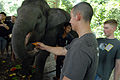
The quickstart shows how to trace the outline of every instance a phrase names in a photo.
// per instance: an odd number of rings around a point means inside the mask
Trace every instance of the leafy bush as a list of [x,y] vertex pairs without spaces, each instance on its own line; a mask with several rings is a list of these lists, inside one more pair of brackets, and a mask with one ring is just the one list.
[[[119,24],[118,27],[119,27],[115,33],[115,37],[119,39],[120,39],[120,33],[118,29],[120,28],[120,0],[82,0],[80,1],[85,1],[90,3],[92,6],[94,10],[94,15],[92,19],[91,26],[92,30],[96,35],[98,37],[104,37],[103,30],[103,25],[104,21],[108,20],[109,19],[113,19],[117,20]],[[16,1],[10,0],[0,0],[0,11],[4,11],[9,15],[17,15],[17,10],[20,6],[23,0],[14,0]],[[47,1],[51,8],[52,7],[58,7],[63,9],[69,12],[69,14],[74,4],[77,4],[74,2],[78,0],[47,0]]]

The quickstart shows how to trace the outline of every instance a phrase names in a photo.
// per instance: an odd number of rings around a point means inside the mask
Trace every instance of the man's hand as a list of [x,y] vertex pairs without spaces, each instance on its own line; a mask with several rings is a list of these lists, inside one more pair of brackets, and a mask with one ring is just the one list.
[[47,45],[44,44],[40,42],[31,43],[36,46],[34,47],[37,49],[46,50]]
[[72,80],[68,78],[69,77],[64,76],[62,80]]
[[0,26],[3,26],[3,24],[0,24]]
[[7,24],[3,24],[5,23],[1,24],[0,25],[0,26],[4,27],[8,30],[9,30],[9,26],[8,28]]
[[37,42],[36,48],[43,49],[41,50],[46,50],[46,45],[40,42],[38,44]]
[[54,47],[46,45],[40,42],[35,42],[37,43],[31,43],[37,47],[34,47],[42,50],[45,50],[49,52],[54,53],[56,55],[64,55],[68,52],[67,51],[64,47]]

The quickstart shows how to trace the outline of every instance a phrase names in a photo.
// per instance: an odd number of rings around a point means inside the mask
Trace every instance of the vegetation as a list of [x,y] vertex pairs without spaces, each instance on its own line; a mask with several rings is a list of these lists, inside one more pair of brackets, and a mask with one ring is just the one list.
[[[91,25],[93,31],[96,35],[98,37],[102,37],[104,36],[103,31],[103,22],[109,19],[113,19],[117,20],[119,24],[118,26],[120,29],[120,0],[46,0],[52,9],[52,7],[59,8],[61,8],[65,10],[70,13],[70,11],[72,8],[74,4],[75,6],[76,2],[81,1],[85,1],[90,3],[94,9],[94,15],[92,20]],[[0,0],[0,11],[3,11],[7,13],[7,15],[17,15],[17,10],[20,6],[23,0]],[[120,33],[118,29],[117,30],[115,33],[116,38],[120,39]]]
[[117,31],[115,33],[116,38],[120,39],[120,33],[118,29],[120,28],[120,1],[108,0],[104,0],[96,1],[92,0],[94,1],[90,2],[94,9],[94,16],[93,17],[91,27],[92,25],[92,29],[97,35],[97,37],[103,37],[104,33],[103,35],[103,25],[104,21],[105,21],[109,19],[113,19],[117,20],[119,24],[118,27]]

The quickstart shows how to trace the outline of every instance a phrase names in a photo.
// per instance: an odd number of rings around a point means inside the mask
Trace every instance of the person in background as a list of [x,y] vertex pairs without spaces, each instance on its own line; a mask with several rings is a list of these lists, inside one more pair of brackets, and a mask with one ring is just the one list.
[[93,14],[93,9],[89,3],[85,2],[80,2],[72,8],[71,14],[71,18],[70,22],[72,26],[72,30],[76,31],[79,37],[74,39],[70,44],[64,47],[54,47],[46,45],[40,42],[36,47],[36,48],[40,48],[40,49],[48,51],[57,55],[65,55],[64,63],[63,66],[60,78],[60,80],[94,80],[96,74],[98,58],[97,53],[98,55],[98,47],[96,37],[91,31],[90,24]]
[[6,20],[6,14],[3,12],[1,12],[0,15],[0,47],[1,53],[3,56],[7,43],[7,42],[9,31],[11,24],[7,21]]
[[[64,23],[64,29],[62,33],[61,31],[58,35],[57,42],[57,46],[61,46],[62,47],[66,46],[67,44],[71,44],[70,43],[73,39],[74,37],[70,32],[72,28],[71,29],[71,24],[69,22],[65,22],[67,23]],[[60,78],[61,68],[63,67],[63,63],[65,56],[61,55],[63,56],[58,55],[60,56],[56,56],[55,54],[56,60],[56,77],[53,77],[54,80],[59,80]]]
[[12,52],[11,39],[12,35],[12,31],[16,18],[16,16],[10,16],[10,20],[6,20],[10,23],[8,24],[11,24],[9,29],[8,32],[8,37],[7,42],[6,51],[8,54],[9,50],[9,45],[11,48],[11,54],[14,52]]
[[14,16],[11,16],[11,22],[14,24],[16,20],[16,16],[12,15]]
[[106,37],[107,38],[99,38],[97,39],[99,48],[100,53],[99,51],[99,62],[98,66],[97,73],[95,80],[109,80],[111,74],[113,69],[115,68],[114,73],[114,80],[120,80],[120,41],[114,37],[114,32],[116,31],[117,27],[118,24],[116,20],[112,19],[105,21],[104,24],[104,33]]
[[13,15],[12,17],[11,15],[11,20],[10,21],[12,25],[11,24],[11,29],[9,31],[9,36],[8,47],[10,43],[11,49],[11,60],[14,61],[15,61],[16,57],[15,59],[15,55],[12,49],[11,39],[12,37],[12,30],[15,23],[17,17]]

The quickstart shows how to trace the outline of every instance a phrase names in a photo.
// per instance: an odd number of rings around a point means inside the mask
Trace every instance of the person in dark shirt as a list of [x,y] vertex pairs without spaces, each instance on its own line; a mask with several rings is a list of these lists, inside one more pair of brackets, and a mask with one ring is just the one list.
[[0,48],[2,56],[4,53],[4,51],[6,47],[8,37],[10,26],[11,25],[8,21],[4,20],[6,19],[6,14],[3,12],[1,12],[0,15]]
[[[6,49],[7,54],[9,51],[9,45],[11,48],[11,54],[12,52],[12,47],[10,42],[11,42],[12,31],[16,18],[16,16],[8,16],[6,19],[7,22],[9,26],[8,35],[7,40],[6,38],[7,42]],[[8,18],[10,19],[7,19]],[[9,55],[9,54],[8,53],[8,55]]]
[[114,33],[117,28],[117,21],[113,19],[111,19],[104,22],[104,33],[106,37],[107,38],[99,38],[97,39],[98,43],[99,51],[99,61],[98,65],[97,74],[95,80],[109,80],[111,74],[113,69],[115,70],[114,75],[114,80],[120,80],[120,41],[114,37]]
[[16,20],[16,16],[12,15],[14,16],[10,16],[10,20],[8,20],[10,24],[10,29],[8,31],[8,36],[9,36],[7,40],[6,52],[8,53],[9,51],[9,47],[10,45],[11,55],[11,60],[14,61],[15,60],[15,56],[13,52],[11,42],[12,34],[12,30]]
[[63,66],[60,77],[60,80],[94,80],[96,74],[98,58],[98,47],[96,37],[92,32],[90,27],[90,23],[93,15],[93,10],[92,6],[89,3],[85,2],[81,2],[79,3],[73,7],[71,13],[71,17],[70,22],[72,26],[72,30],[76,31],[79,37],[74,39],[70,44],[64,47],[54,47],[46,45],[43,43],[39,42],[36,48],[48,51],[54,54],[59,55],[65,55],[64,63]]
[[[73,40],[74,36],[70,33],[71,29],[71,24],[69,22],[65,22],[67,23],[64,23],[64,29],[62,33],[61,31],[58,35],[57,40],[57,46],[59,46],[63,47],[67,45],[67,44],[71,44],[69,43]],[[63,65],[63,63],[65,56],[56,56],[55,54],[56,60],[56,77],[53,77],[54,80],[59,80],[60,79],[61,69]]]
[[9,34],[12,34],[12,30],[16,20],[16,16],[12,15],[14,16],[11,16],[11,21],[10,19],[11,26],[10,27]]

